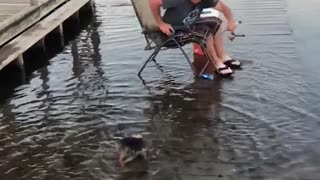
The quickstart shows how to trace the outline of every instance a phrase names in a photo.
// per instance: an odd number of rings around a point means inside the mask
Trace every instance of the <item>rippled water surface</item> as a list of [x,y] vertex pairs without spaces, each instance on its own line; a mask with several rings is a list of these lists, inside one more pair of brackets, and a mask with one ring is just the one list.
[[[260,0],[242,0],[231,2],[236,17],[244,22],[237,30],[246,34],[246,38],[240,38],[232,43],[228,42],[227,46],[231,54],[244,60],[244,69],[236,72],[234,79],[209,81],[194,79],[189,67],[179,52],[175,50],[165,51],[157,58],[164,72],[159,71],[152,63],[143,73],[144,83],[135,75],[150,52],[143,50],[145,42],[131,4],[124,0],[97,0],[95,13],[92,21],[63,51],[51,60],[49,65],[34,72],[31,76],[29,82],[16,88],[0,105],[0,180],[58,180],[66,179],[85,180],[127,179],[185,180],[198,179],[202,180],[213,179],[299,179],[317,180],[320,176],[320,125],[319,102],[320,98],[318,72],[309,70],[312,62],[300,57],[295,35],[288,21],[287,4],[281,0],[264,1]],[[121,170],[116,163],[116,137],[133,133],[142,133],[147,141],[149,151],[148,162],[139,162],[129,169]],[[190,45],[186,49],[191,52]]]

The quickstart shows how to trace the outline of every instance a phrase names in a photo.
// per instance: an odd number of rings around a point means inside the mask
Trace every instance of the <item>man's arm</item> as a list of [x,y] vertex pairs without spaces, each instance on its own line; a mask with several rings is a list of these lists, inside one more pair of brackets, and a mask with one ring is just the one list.
[[155,19],[158,24],[158,25],[163,23],[161,15],[160,7],[161,7],[163,3],[162,0],[149,0],[149,5],[151,9],[151,11]]
[[235,30],[236,26],[236,22],[234,20],[232,12],[230,8],[220,0],[219,1],[215,8],[224,14],[224,15],[228,21],[228,30],[233,32]]
[[160,9],[163,4],[163,1],[161,0],[149,0],[149,5],[153,15],[161,31],[166,34],[169,35],[173,32],[173,29],[171,25],[164,22],[163,21],[161,15],[161,11]]

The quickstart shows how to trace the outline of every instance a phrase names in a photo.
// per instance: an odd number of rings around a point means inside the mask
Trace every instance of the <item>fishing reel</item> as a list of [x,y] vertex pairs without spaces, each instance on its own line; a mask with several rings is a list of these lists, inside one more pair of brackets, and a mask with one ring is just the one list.
[[[230,32],[230,34],[228,36],[229,40],[232,41],[237,37],[245,37],[245,34],[237,34],[234,32]],[[242,24],[242,21],[237,21],[236,24],[239,25],[237,24]]]

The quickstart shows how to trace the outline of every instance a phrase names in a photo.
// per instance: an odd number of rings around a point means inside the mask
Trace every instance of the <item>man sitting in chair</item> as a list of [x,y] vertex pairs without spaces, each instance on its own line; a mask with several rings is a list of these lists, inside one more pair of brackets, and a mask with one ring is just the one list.
[[[236,27],[236,22],[234,21],[232,13],[229,7],[220,0],[149,0],[151,10],[160,29],[163,33],[169,36],[174,32],[174,26],[181,26],[185,25],[186,21],[185,21],[195,11],[201,12],[204,8],[214,8],[219,11],[223,13],[227,21],[227,30],[233,32]],[[231,75],[233,73],[232,68],[240,68],[240,61],[234,60],[225,52],[223,38],[223,30],[214,30],[212,27],[212,30],[206,38],[206,47],[208,52],[212,59],[218,74],[223,76],[227,75]],[[195,21],[200,21],[194,26],[198,26],[201,28],[196,28],[197,33],[204,33],[202,26],[210,27],[210,20],[206,19],[205,21],[200,22],[201,18]],[[161,17],[161,7],[166,9],[165,13],[163,17]]]

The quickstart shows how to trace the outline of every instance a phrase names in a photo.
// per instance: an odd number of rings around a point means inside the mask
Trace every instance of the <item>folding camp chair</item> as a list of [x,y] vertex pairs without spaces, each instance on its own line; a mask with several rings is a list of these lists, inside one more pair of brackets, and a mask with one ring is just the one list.
[[[190,66],[193,72],[194,76],[198,77],[203,73],[210,63],[212,63],[211,58],[208,53],[206,49],[204,39],[198,36],[194,35],[190,36],[193,37],[187,41],[182,39],[180,33],[179,36],[175,33],[168,37],[161,32],[154,18],[149,5],[149,0],[131,0],[134,9],[137,17],[142,29],[142,33],[143,33],[147,43],[145,50],[155,50],[145,62],[140,70],[138,74],[141,78],[141,73],[145,68],[148,63],[152,61],[156,62],[155,58],[161,50],[170,49],[180,49]],[[182,47],[189,43],[195,43],[199,45],[207,58],[206,62],[202,69],[201,69],[198,74],[190,59],[187,54]],[[173,27],[175,31],[182,31],[188,33],[192,33],[190,26],[183,26],[181,27]]]

